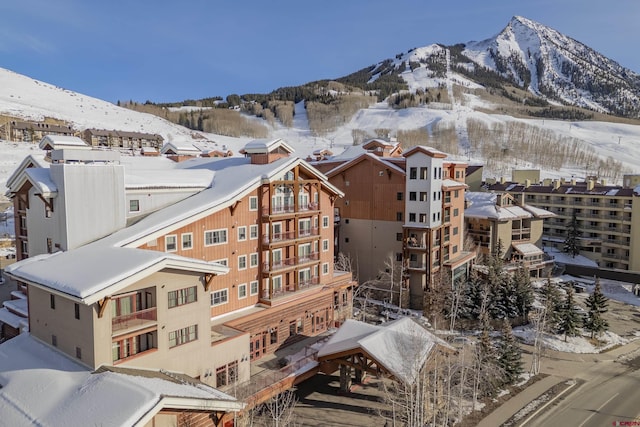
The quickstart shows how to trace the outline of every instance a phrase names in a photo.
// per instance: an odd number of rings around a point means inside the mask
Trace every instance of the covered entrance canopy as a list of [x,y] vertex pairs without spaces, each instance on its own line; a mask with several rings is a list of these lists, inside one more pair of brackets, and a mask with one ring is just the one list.
[[339,367],[341,378],[341,389],[346,391],[350,384],[350,373],[354,368],[356,382],[360,382],[365,373],[391,377],[398,381],[410,384],[414,382],[423,366],[430,360],[431,356],[439,352],[451,352],[456,351],[444,341],[429,332],[414,319],[406,317],[381,325],[372,325],[354,320],[347,320],[319,351],[317,357],[323,371],[332,371]]

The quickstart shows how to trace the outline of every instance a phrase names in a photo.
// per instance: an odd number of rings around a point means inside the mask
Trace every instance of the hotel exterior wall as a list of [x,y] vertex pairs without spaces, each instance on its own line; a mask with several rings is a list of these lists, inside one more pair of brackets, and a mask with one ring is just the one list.
[[29,286],[29,315],[30,333],[37,338],[48,344],[56,347],[71,357],[76,358],[77,352],[76,348],[80,348],[80,356],[77,361],[91,367],[95,367],[95,359],[98,355],[94,354],[94,326],[93,307],[78,303],[79,319],[75,319],[75,303],[71,300],[51,293],[34,286]]
[[354,218],[342,218],[341,224],[339,248],[342,253],[350,255],[353,264],[356,268],[357,277],[360,283],[374,279],[384,270],[385,264],[390,258],[395,263],[397,254],[402,254],[402,236],[403,230],[401,222],[393,221],[370,220]]
[[[238,361],[240,379],[248,379],[249,371],[248,363],[241,363],[243,355],[247,356],[248,344],[248,335],[242,334],[216,346],[211,346],[211,322],[209,313],[210,303],[209,292],[204,291],[204,278],[199,274],[166,270],[154,274],[123,290],[122,294],[155,286],[157,306],[157,349],[115,363],[122,366],[140,367],[182,372],[193,377],[199,377],[202,381],[215,385],[215,369],[234,360]],[[197,301],[171,308],[168,307],[168,292],[196,286]],[[191,326],[197,324],[197,340],[169,348],[169,333]],[[109,365],[113,363],[111,356],[111,339],[103,345],[100,353],[107,356],[99,362]],[[101,320],[110,324],[111,320],[110,306],[106,308],[105,314]],[[213,283],[224,276],[213,277]]]

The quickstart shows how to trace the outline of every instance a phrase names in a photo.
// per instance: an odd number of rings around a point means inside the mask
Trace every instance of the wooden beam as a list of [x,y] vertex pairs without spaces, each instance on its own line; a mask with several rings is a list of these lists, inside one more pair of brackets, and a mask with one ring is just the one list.
[[102,318],[104,314],[107,304],[111,298],[108,296],[107,296],[97,302],[99,308],[98,313],[98,318]]
[[240,200],[236,200],[233,204],[229,206],[231,216],[233,216],[235,211],[238,206],[240,202]]
[[205,280],[204,287],[205,291],[209,291],[211,283],[213,279],[216,275],[211,273],[205,273],[204,276]]

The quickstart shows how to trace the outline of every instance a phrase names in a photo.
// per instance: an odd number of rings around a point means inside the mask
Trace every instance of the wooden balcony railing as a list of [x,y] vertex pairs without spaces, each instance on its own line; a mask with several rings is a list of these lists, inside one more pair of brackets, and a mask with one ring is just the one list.
[[112,330],[115,331],[137,327],[152,323],[157,321],[157,311],[156,307],[150,308],[119,316],[114,316],[112,319]]

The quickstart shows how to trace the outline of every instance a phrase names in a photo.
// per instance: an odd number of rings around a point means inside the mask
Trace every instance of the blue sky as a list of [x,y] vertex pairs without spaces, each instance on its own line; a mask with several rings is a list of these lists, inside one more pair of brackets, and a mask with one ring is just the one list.
[[640,56],[637,45],[640,40],[640,0],[446,0],[437,2],[425,0],[306,0],[240,1],[190,0],[177,1],[153,0],[0,0],[0,67],[75,91],[110,101],[124,100],[166,102],[243,93],[266,93],[279,87],[296,85],[315,80],[340,77],[412,48],[436,43],[451,44],[485,39],[499,33],[514,15],[520,15],[549,26],[584,43],[636,72],[640,72]]

